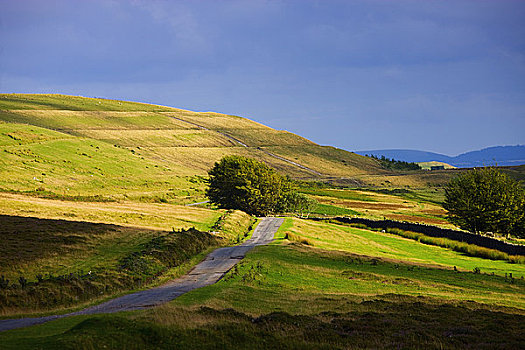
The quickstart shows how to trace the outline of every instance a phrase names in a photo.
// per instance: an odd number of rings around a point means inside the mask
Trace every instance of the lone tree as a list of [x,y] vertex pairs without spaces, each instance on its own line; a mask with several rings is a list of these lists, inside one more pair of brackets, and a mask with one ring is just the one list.
[[443,207],[449,211],[449,218],[451,222],[462,228],[476,233],[491,231],[521,237],[525,236],[525,192],[518,182],[510,178],[496,169],[491,167],[471,170],[452,179],[445,188],[445,200]]
[[229,209],[238,209],[254,215],[264,216],[269,214],[287,211],[292,207],[290,199],[293,198],[293,188],[290,180],[282,176],[273,169],[265,164],[249,158],[238,156],[226,156],[216,163],[208,173],[210,177],[209,186],[206,193],[212,203],[217,204],[220,208]]

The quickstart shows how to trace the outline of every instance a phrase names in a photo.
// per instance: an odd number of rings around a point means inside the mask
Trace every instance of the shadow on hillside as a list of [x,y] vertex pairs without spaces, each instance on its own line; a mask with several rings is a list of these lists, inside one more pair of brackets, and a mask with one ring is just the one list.
[[2,243],[0,246],[0,266],[15,265],[54,254],[59,254],[65,249],[70,250],[80,249],[80,245],[84,244],[92,237],[114,232],[123,228],[116,225],[108,224],[74,221],[51,219],[43,219],[31,217],[0,215],[0,240]]

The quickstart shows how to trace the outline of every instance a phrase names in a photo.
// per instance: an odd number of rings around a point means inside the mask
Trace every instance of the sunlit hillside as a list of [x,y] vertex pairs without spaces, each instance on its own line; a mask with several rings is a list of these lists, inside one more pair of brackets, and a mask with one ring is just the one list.
[[211,166],[224,155],[233,154],[248,156],[264,161],[283,173],[299,179],[334,181],[356,185],[377,184],[377,177],[392,176],[392,183],[402,185],[408,183],[417,185],[420,181],[405,177],[382,168],[376,160],[331,147],[321,146],[289,132],[276,130],[245,118],[209,112],[193,112],[174,108],[130,102],[59,95],[1,94],[0,99],[0,163],[0,190],[26,193],[35,191],[44,196],[89,199],[120,199],[124,197],[149,201],[174,201],[182,203],[203,198],[203,177]]

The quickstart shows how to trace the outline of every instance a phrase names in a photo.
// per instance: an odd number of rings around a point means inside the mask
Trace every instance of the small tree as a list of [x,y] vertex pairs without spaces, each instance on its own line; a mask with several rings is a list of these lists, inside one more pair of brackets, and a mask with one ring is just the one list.
[[229,209],[237,209],[242,210],[250,214],[263,216],[274,213],[286,211],[289,205],[287,201],[288,194],[292,192],[292,188],[291,181],[287,178],[280,175],[274,169],[269,167],[265,164],[249,158],[238,156],[227,156],[218,161],[208,173],[210,177],[209,182],[209,186],[206,193],[212,203],[217,204],[220,208]]
[[443,207],[449,211],[449,218],[451,222],[462,228],[476,233],[488,231],[511,234],[522,237],[525,233],[525,194],[519,183],[494,168],[482,168],[472,170],[453,178],[447,185],[445,189],[445,200]]

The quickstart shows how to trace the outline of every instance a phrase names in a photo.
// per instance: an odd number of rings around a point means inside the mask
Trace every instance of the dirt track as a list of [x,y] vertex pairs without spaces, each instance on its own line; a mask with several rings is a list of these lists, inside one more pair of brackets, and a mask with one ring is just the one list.
[[263,219],[254,232],[252,238],[240,245],[231,247],[219,248],[208,255],[205,260],[198,264],[187,274],[162,286],[126,295],[86,309],[73,313],[35,318],[28,318],[0,320],[0,331],[4,331],[44,323],[52,320],[69,316],[102,313],[109,313],[147,308],[159,305],[174,299],[179,296],[192,290],[216,283],[254,247],[271,242],[275,233],[281,225],[284,219],[267,217]]

